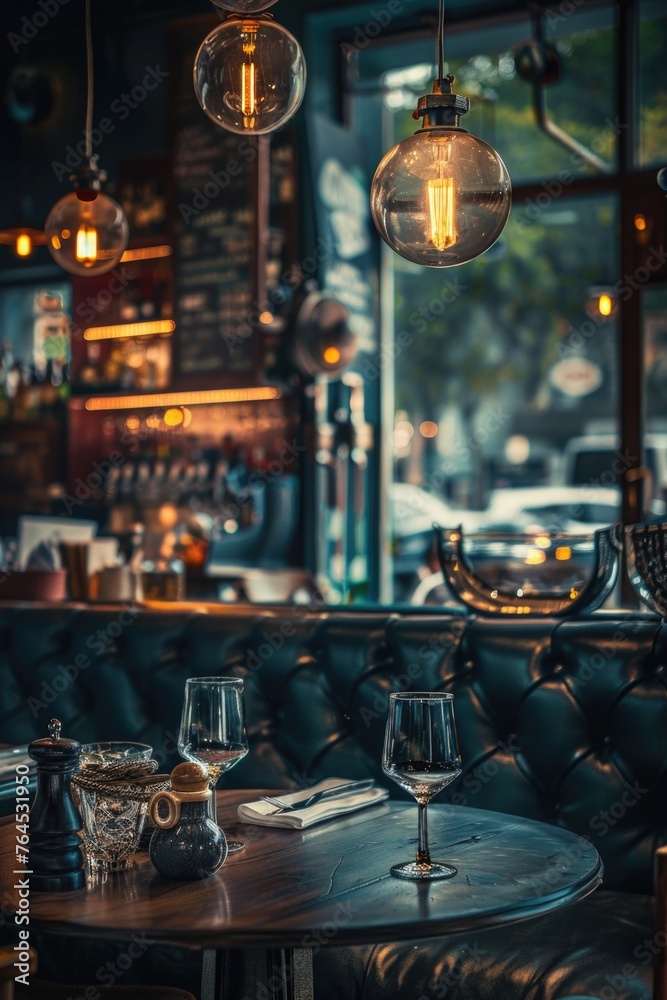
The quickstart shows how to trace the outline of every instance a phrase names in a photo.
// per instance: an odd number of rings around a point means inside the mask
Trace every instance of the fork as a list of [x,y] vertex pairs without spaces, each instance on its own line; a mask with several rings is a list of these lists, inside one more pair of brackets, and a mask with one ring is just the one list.
[[289,803],[282,799],[274,797],[260,796],[260,800],[270,805],[277,807],[277,812],[286,811],[294,811],[304,809],[324,799],[341,797],[350,793],[364,791],[374,786],[374,779],[365,779],[357,781],[353,781],[331,787],[315,793],[304,800],[294,803]]

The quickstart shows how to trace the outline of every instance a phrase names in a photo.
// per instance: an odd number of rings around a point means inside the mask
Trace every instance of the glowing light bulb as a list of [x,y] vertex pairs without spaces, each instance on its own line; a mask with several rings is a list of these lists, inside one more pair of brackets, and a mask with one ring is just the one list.
[[16,254],[21,257],[29,256],[32,251],[33,247],[32,241],[30,237],[27,233],[20,233],[17,237],[15,246]]
[[77,229],[76,238],[76,259],[87,267],[93,266],[97,260],[97,232],[94,227],[85,222]]
[[72,175],[75,185],[75,190],[61,198],[51,210],[45,224],[46,242],[52,257],[66,271],[81,276],[106,273],[118,264],[126,248],[129,236],[128,222],[120,205],[101,191],[101,183],[105,176],[99,172],[94,157]]
[[338,364],[341,358],[341,353],[340,349],[334,346],[328,346],[323,353],[323,360],[330,365]]
[[302,50],[294,37],[268,14],[263,13],[253,17],[231,14],[203,40],[195,60],[193,75],[195,91],[201,107],[214,122],[229,131],[239,134],[262,134],[274,131],[286,123],[297,111],[305,94],[306,70]]
[[435,267],[454,266],[476,258],[492,246],[504,229],[511,206],[511,182],[503,161],[491,146],[468,133],[458,125],[459,117],[467,111],[468,101],[451,92],[452,76],[436,83],[437,91],[420,99],[416,117],[424,117],[423,126],[417,133],[401,141],[386,154],[377,168],[371,187],[371,211],[378,233],[395,252],[414,263]]
[[613,301],[610,295],[604,293],[599,296],[598,307],[600,314],[605,317],[610,316],[613,310]]
[[255,39],[258,27],[256,22],[246,22],[242,28],[248,35],[248,40],[243,45],[243,51],[247,59],[242,66],[242,73],[241,86],[243,123],[245,128],[254,129],[256,122],[255,114],[256,110],[256,94],[255,90],[256,80],[255,64],[253,60],[256,49]]
[[437,178],[427,182],[431,235],[431,239],[436,249],[441,251],[447,249],[455,244],[457,236],[455,226],[455,199],[454,184],[452,178]]

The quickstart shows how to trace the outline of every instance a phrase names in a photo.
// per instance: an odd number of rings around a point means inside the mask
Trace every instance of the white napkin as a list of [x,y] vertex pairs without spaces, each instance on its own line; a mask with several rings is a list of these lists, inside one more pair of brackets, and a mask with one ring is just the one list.
[[[241,820],[250,824],[298,829],[304,829],[315,824],[383,801],[388,798],[389,792],[384,788],[372,787],[365,790],[322,800],[303,810],[278,812],[276,806],[259,800],[238,805],[238,815]],[[277,796],[282,800],[291,804],[302,802],[315,793],[345,782],[348,779],[331,778],[307,789],[298,792]]]

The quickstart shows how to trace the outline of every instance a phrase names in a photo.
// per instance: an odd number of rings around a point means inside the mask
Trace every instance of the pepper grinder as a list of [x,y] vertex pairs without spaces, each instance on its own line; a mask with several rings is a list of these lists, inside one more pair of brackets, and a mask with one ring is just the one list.
[[79,834],[83,826],[79,812],[73,802],[70,785],[72,772],[77,766],[82,748],[79,742],[61,737],[61,722],[53,718],[48,725],[49,737],[34,741],[28,745],[28,754],[37,764],[37,790],[30,814],[30,884],[33,891],[48,892],[75,891],[85,886],[84,860]]

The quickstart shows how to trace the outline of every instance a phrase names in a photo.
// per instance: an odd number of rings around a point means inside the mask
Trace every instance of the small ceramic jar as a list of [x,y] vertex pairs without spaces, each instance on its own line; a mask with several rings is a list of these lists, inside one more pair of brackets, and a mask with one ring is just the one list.
[[208,817],[209,803],[212,793],[206,768],[199,763],[186,762],[177,766],[171,773],[172,791],[158,792],[150,801],[150,818],[155,830],[150,841],[149,854],[151,862],[160,874],[171,879],[187,881],[204,879],[214,874],[226,860],[227,844],[224,832]]

